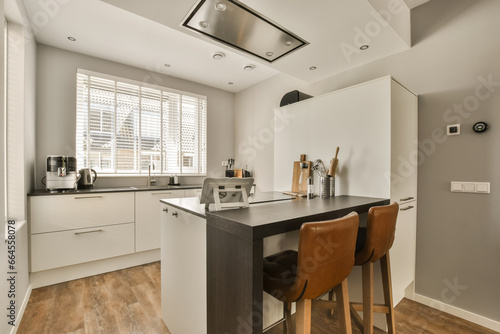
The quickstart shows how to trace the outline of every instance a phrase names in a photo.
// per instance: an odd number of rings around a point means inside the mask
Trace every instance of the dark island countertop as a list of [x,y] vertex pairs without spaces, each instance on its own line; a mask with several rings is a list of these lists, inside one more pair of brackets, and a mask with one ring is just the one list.
[[274,203],[264,206],[258,206],[233,210],[226,210],[207,213],[207,224],[219,229],[249,240],[254,240],[299,229],[303,223],[308,222],[335,219],[348,214],[353,211],[360,213],[367,212],[371,206],[375,206],[386,205],[390,203],[389,199],[352,196],[337,196],[332,198],[299,199]]
[[[176,208],[187,212],[193,214],[202,218],[206,218],[205,204],[200,204],[200,200],[196,196],[191,198],[183,198],[163,199],[159,201],[161,202],[170,205]],[[260,192],[250,195],[252,196],[248,197],[251,207],[255,204],[259,204],[283,201],[289,201],[294,199],[295,197],[288,195],[283,194],[279,192]],[[229,211],[238,211],[244,209],[232,209]],[[210,209],[214,208],[214,204],[210,204]]]
[[170,186],[160,186],[135,186],[113,187],[103,187],[101,188],[97,187],[90,189],[82,189],[63,191],[52,191],[50,192],[44,189],[38,189],[28,194],[28,196],[38,196],[57,195],[80,194],[106,193],[115,192],[127,192],[150,191],[179,190],[188,189],[200,189],[203,187],[200,185],[192,185]]

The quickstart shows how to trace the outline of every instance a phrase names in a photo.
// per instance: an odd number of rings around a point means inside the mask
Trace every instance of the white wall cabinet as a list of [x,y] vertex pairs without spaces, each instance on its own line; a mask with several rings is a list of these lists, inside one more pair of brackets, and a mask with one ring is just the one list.
[[185,196],[185,190],[163,190],[159,191],[143,191],[135,193],[135,198],[136,218],[135,222],[136,244],[136,252],[151,250],[160,248],[160,244],[161,240],[160,235],[160,199],[169,198],[180,198]]

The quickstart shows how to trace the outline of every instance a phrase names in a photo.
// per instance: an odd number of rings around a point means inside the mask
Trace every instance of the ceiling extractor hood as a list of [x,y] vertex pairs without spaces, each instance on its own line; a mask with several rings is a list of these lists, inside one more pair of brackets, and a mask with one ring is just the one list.
[[181,25],[192,30],[225,44],[270,62],[274,61],[301,48],[309,43],[252,9],[238,1],[232,0],[201,0],[194,6],[183,21]]

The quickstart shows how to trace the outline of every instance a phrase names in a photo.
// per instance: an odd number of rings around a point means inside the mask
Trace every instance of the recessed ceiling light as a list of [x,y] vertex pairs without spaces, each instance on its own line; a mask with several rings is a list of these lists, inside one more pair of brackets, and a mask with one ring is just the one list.
[[288,40],[287,40],[283,43],[287,46],[291,46],[292,45],[292,41]]
[[224,58],[225,56],[225,54],[221,52],[217,52],[212,55],[213,59],[218,60],[220,60]]
[[271,57],[273,56],[273,52],[266,52],[266,56]]
[[169,64],[165,64],[163,65],[167,68],[170,68],[172,66]]
[[229,85],[233,85],[233,82],[228,82]]
[[308,69],[312,70],[316,70],[318,68],[316,66],[312,66]]
[[214,6],[215,9],[219,11],[225,11],[226,9],[226,5],[222,2],[217,2]]
[[244,66],[244,70],[247,71],[251,71],[251,70],[255,69],[255,65],[249,64],[251,65],[248,65]]
[[198,23],[200,27],[205,29],[209,27],[209,23],[206,21],[201,21]]
[[369,47],[369,45],[362,45],[360,48],[360,50],[364,50],[363,51],[368,49]]
[[66,38],[69,38],[67,39],[73,42],[76,41],[76,38],[70,36]]

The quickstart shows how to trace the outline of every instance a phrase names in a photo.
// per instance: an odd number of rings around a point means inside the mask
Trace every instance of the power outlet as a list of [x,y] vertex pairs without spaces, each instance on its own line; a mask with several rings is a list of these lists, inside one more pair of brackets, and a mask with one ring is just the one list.
[[222,161],[222,167],[227,167],[228,166],[228,162],[226,161]]

